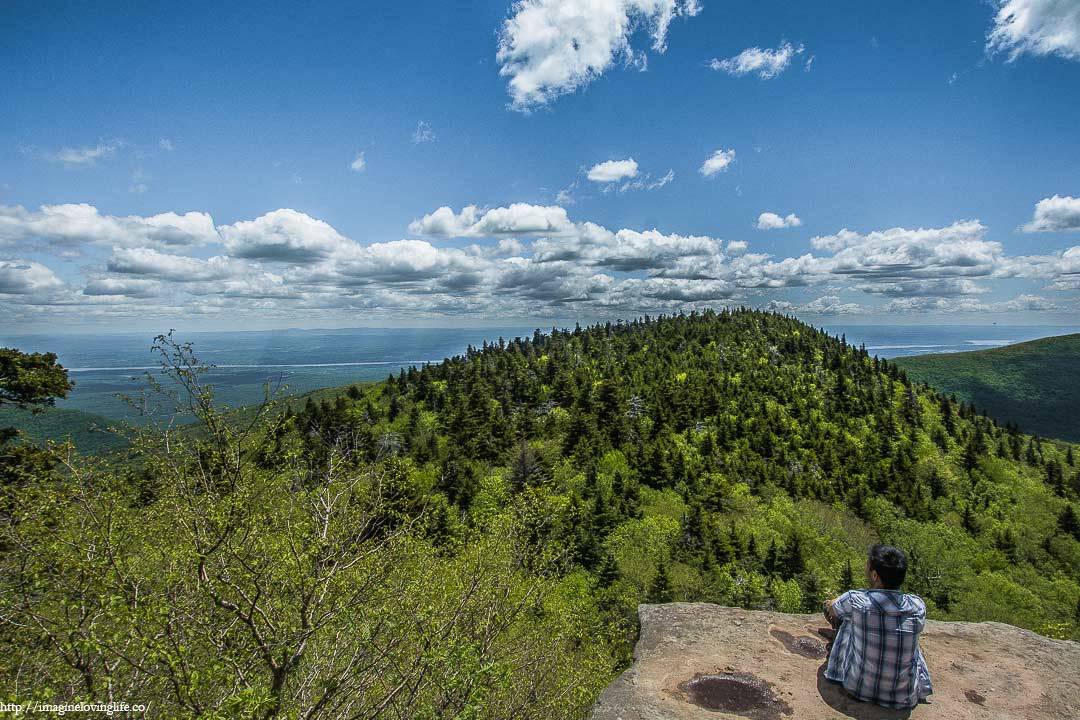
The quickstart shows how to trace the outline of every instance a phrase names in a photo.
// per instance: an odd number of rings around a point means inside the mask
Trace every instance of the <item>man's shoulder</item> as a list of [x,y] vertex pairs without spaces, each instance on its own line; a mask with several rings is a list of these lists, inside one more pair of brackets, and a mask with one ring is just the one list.
[[925,616],[926,612],[926,605],[924,600],[919,595],[911,593],[905,593],[903,597],[906,604],[914,609],[916,613]]
[[868,591],[863,589],[851,589],[839,596],[838,600],[851,607],[863,607],[869,603],[869,598]]

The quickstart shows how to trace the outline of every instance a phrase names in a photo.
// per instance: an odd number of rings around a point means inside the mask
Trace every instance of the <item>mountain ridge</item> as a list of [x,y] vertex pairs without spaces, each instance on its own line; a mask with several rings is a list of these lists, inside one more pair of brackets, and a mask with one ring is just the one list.
[[901,357],[892,360],[913,379],[979,407],[1001,423],[1015,423],[1026,432],[1080,443],[1080,384],[1067,382],[1069,377],[1080,377],[1080,334],[1068,334],[1007,345],[1002,347],[955,353],[931,354]]

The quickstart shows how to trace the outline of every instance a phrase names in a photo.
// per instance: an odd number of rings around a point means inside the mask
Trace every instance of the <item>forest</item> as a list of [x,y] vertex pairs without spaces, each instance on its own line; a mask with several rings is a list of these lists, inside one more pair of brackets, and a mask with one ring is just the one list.
[[[1080,639],[1080,448],[1001,425],[973,406],[911,380],[899,367],[786,315],[737,309],[605,323],[488,343],[455,357],[298,403],[268,390],[265,404],[233,413],[216,407],[195,348],[164,334],[156,343],[164,370],[147,391],[170,399],[177,412],[125,430],[124,451],[90,457],[61,444],[38,448],[8,436],[0,458],[0,691],[13,698],[76,702],[142,697],[153,716],[221,717],[581,718],[600,691],[629,660],[639,602],[694,601],[794,612],[818,612],[824,599],[862,585],[867,547],[880,540],[903,548],[911,560],[906,589],[925,598],[931,619],[1008,622],[1051,637]],[[13,381],[0,402],[38,404],[67,392],[59,377],[36,395]]]

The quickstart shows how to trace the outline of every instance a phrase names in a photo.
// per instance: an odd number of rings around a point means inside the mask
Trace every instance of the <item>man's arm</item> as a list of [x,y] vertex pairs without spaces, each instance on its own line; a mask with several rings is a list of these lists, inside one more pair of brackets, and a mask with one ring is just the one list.
[[849,597],[851,591],[848,591],[830,601],[825,602],[823,606],[823,610],[826,617],[831,623],[835,625],[849,616],[851,612]]

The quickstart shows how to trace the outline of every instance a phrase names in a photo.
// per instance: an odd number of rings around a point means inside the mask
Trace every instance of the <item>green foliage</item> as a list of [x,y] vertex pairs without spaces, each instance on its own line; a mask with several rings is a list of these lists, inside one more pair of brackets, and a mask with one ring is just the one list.
[[0,348],[0,404],[15,404],[21,406],[33,406],[52,405],[55,398],[66,396],[72,386],[63,367],[56,363],[57,357],[54,353],[26,353],[10,348]]
[[551,536],[566,505],[565,497],[538,489],[520,493],[463,527],[454,506],[427,498],[434,478],[404,455],[375,448],[347,432],[303,434],[299,443],[289,438],[297,419],[268,401],[248,426],[234,427],[218,412],[187,347],[160,338],[171,371],[201,425],[201,434],[144,431],[134,442],[148,476],[156,479],[149,502],[140,483],[102,462],[66,458],[64,477],[41,476],[4,488],[5,522],[0,528],[5,591],[0,598],[0,677],[23,678],[24,697],[54,701],[107,700],[119,691],[154,706],[164,716],[233,717],[579,717],[614,670],[620,630],[599,614],[591,577],[569,564],[566,546]]
[[65,397],[72,386],[63,367],[56,363],[57,356],[52,353],[26,353],[10,348],[0,348],[0,413],[0,420],[13,422],[12,426],[0,426],[0,484],[7,486],[22,483],[33,477],[52,473],[53,465],[50,456],[32,444],[10,442],[22,433],[14,424],[22,425],[19,415],[39,413],[43,408],[53,406],[56,397]]

